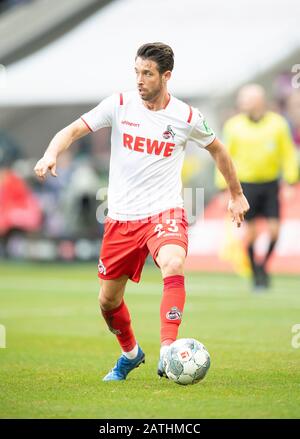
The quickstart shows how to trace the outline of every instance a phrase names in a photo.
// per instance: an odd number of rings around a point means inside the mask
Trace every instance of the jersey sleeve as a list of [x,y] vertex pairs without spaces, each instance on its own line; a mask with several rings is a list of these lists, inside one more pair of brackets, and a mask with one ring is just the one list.
[[116,97],[117,96],[113,95],[106,98],[98,104],[98,105],[88,112],[82,115],[81,118],[83,121],[92,132],[96,132],[98,130],[105,127],[111,127],[113,118],[114,111],[116,104]]
[[193,116],[193,127],[189,135],[188,139],[197,143],[200,147],[205,148],[215,140],[216,136],[212,129],[208,126],[206,121],[202,114],[198,110],[193,108],[193,112],[196,116]]

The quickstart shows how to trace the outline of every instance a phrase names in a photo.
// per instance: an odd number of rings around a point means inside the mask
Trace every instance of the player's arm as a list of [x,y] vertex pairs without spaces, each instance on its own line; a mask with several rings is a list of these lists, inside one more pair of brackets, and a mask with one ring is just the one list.
[[229,204],[228,208],[232,216],[232,220],[236,222],[237,226],[240,227],[241,223],[244,219],[244,216],[249,209],[249,204],[243,193],[241,185],[237,177],[236,171],[232,160],[224,145],[223,145],[219,139],[215,138],[213,142],[206,147],[206,148],[210,153],[215,161],[217,167],[223,176],[228,186],[230,193],[230,197]]
[[[222,135],[223,143],[226,147],[226,149],[231,157],[234,161],[235,152],[234,143],[234,138],[231,127],[230,126],[230,121],[227,121],[224,126]],[[222,191],[224,191],[227,187],[226,181],[225,180],[223,176],[217,167],[215,169],[215,183],[216,187]]]
[[56,172],[56,168],[57,160],[58,156],[65,150],[73,143],[77,140],[86,135],[91,132],[90,131],[86,124],[80,119],[78,119],[58,132],[53,138],[50,143],[43,156],[37,163],[34,169],[36,175],[44,180],[49,169],[52,176],[57,176]]

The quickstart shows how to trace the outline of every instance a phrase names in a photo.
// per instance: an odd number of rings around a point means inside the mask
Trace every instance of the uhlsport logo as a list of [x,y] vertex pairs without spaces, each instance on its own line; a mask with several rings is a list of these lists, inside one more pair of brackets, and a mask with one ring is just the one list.
[[163,138],[165,139],[169,139],[171,136],[173,140],[175,136],[175,134],[173,130],[171,125],[167,125],[167,127],[165,131],[163,133]]
[[136,127],[139,128],[140,126],[140,124],[139,123],[131,122],[127,120],[122,120],[122,122],[120,122],[124,125],[127,125],[132,127]]
[[167,312],[166,317],[169,320],[181,320],[182,314],[182,312],[175,306],[176,307],[172,307],[170,311]]
[[100,274],[106,275],[106,268],[103,263],[101,259],[99,259],[98,268],[99,275]]

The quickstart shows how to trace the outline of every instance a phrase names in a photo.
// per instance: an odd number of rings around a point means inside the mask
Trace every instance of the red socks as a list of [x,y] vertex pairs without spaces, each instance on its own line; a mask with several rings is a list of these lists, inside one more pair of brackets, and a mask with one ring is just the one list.
[[[160,335],[162,345],[168,345],[175,341],[177,337],[179,326],[181,323],[185,300],[184,276],[180,275],[173,275],[164,278],[164,288],[161,302],[160,311],[161,328]],[[136,345],[136,340],[131,325],[130,315],[127,307],[124,301],[122,300],[121,304],[115,309],[107,311],[101,310],[103,316],[111,332],[115,334],[123,351],[128,352],[132,350]]]
[[164,278],[164,287],[160,310],[161,329],[160,336],[162,345],[168,345],[175,341],[177,337],[179,326],[181,323],[182,315],[184,307],[186,292],[185,294],[184,279],[184,275],[172,275]]
[[103,316],[111,332],[112,332],[116,335],[118,340],[121,347],[124,352],[128,352],[132,350],[135,346],[136,342],[131,325],[131,321],[129,312],[127,306],[122,299],[122,303],[116,308],[112,310],[107,311],[101,310]]

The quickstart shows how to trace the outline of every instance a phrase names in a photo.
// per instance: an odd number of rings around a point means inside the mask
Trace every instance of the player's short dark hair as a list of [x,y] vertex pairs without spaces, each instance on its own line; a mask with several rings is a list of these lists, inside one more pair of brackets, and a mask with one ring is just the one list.
[[172,71],[174,66],[174,55],[173,51],[171,47],[163,43],[159,42],[155,42],[153,43],[148,43],[143,45],[139,48],[137,52],[136,57],[140,57],[143,59],[149,59],[154,61],[157,63],[160,74],[162,74],[167,71]]

